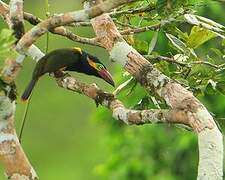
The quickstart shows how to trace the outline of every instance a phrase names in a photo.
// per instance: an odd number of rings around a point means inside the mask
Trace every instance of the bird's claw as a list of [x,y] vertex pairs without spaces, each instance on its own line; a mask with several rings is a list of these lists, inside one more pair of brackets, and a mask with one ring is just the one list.
[[101,99],[99,95],[97,95],[94,100],[97,108],[99,105],[100,103],[101,105]]
[[98,107],[100,103],[102,105],[104,101],[107,102],[111,102],[114,98],[115,100],[115,96],[112,94],[106,93],[102,91],[99,91],[97,95],[94,99],[96,106],[97,107]]

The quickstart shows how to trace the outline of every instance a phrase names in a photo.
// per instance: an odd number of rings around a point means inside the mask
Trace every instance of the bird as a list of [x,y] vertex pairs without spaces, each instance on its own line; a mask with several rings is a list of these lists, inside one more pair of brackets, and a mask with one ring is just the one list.
[[24,101],[28,100],[35,85],[41,76],[42,76],[47,73],[51,74],[55,74],[53,75],[58,78],[62,76],[64,71],[74,71],[79,73],[83,73],[89,75],[95,76],[102,79],[111,85],[115,87],[115,84],[113,80],[112,76],[107,69],[104,64],[100,62],[100,61],[97,57],[90,54],[82,50],[78,47],[75,47],[71,48],[66,48],[56,49],[48,53],[44,56],[37,62],[35,67],[33,71],[32,77],[27,87],[23,93],[20,100]]

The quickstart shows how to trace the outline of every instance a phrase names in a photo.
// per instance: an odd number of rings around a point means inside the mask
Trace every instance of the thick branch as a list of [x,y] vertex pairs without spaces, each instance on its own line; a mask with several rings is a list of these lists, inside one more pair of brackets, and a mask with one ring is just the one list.
[[18,43],[16,47],[17,51],[22,52],[23,52],[41,36],[47,32],[48,31],[62,25],[70,24],[74,22],[86,21],[101,14],[121,5],[130,2],[134,0],[107,0],[107,1],[88,9],[65,13],[65,14],[54,16],[40,23],[25,34]]
[[16,103],[11,101],[8,97],[4,96],[0,96],[0,108],[1,106],[0,115],[0,158],[2,161],[5,167],[5,171],[8,178],[14,180],[24,180],[28,179],[32,180],[37,179],[37,176],[31,165],[28,160],[21,146],[17,137],[14,125],[15,104]]
[[150,92],[154,91],[165,100],[168,105],[174,109],[178,109],[186,111],[188,116],[187,120],[189,125],[193,128],[198,135],[199,139],[199,164],[198,179],[222,179],[223,173],[223,143],[222,136],[215,123],[212,117],[205,107],[194,97],[192,93],[163,74],[159,71],[139,53],[125,42],[111,19],[108,15],[104,14],[96,18],[91,21],[100,43],[108,50],[112,59],[122,65],[122,67],[137,79],[146,90]]
[[10,3],[10,16],[11,26],[12,24],[11,28],[14,32],[15,36],[18,40],[22,37],[25,31],[24,27],[23,16],[23,0],[11,0]]
[[[7,59],[4,67],[1,73],[1,81],[4,81],[3,85],[4,87],[4,92],[1,92],[0,101],[0,157],[5,167],[6,175],[9,179],[17,180],[22,179],[29,179],[33,180],[38,178],[26,156],[18,140],[14,125],[15,107],[16,109],[15,102],[15,89],[14,80],[22,66],[15,60],[11,59]],[[18,40],[22,36],[24,32],[23,19],[23,1],[19,0],[10,0],[10,14],[8,17],[8,11],[1,11],[1,10],[4,5],[0,4],[0,9],[1,14],[6,20],[10,26],[13,30],[16,37]],[[23,59],[24,59],[24,56],[18,56]]]
[[[100,47],[102,46],[98,43],[96,38],[89,38],[81,37],[75,34],[71,31],[62,26],[48,30],[51,32],[51,33],[63,36],[73,41],[87,44],[91,45],[100,46]],[[15,31],[15,32],[17,39],[20,39],[24,33],[23,23],[21,20],[19,21],[13,16],[13,18],[11,15],[11,19],[16,23],[15,29],[16,27],[17,31]],[[30,13],[26,13],[26,12],[24,13],[24,18],[31,23],[31,24],[36,25],[39,23],[43,22],[43,20],[37,17]],[[4,3],[0,0],[0,15],[4,17],[6,19],[8,15],[9,11],[9,7]],[[21,18],[23,17],[22,15],[21,15],[18,16]],[[78,22],[81,24],[84,22]],[[18,24],[18,22],[20,22],[22,23]],[[8,21],[9,23],[11,22],[9,21]],[[12,26],[11,23],[10,26]],[[15,28],[13,27],[12,27],[13,29]]]
[[[198,179],[222,179],[223,173],[223,145],[222,136],[217,127],[212,117],[204,106],[194,97],[192,93],[163,74],[159,71],[148,61],[132,47],[127,44],[111,19],[108,15],[105,14],[92,20],[92,24],[97,36],[99,43],[109,51],[111,59],[117,62],[134,77],[139,81],[142,86],[146,88],[147,91],[153,91],[166,101],[166,102],[180,118],[180,123],[186,124],[192,127],[198,135],[199,139],[199,162]],[[34,42],[42,35],[46,32],[52,29],[62,25],[70,24],[74,22],[84,21],[88,19],[99,15],[111,9],[129,1],[109,0],[86,10],[72,12],[57,16],[52,17],[40,23],[23,36],[17,45],[17,50],[22,53]],[[61,82],[63,87],[70,88],[74,88],[71,84],[74,84],[76,90],[86,94],[99,102],[108,107],[113,111],[113,114],[116,118],[123,119],[127,122],[132,122],[132,120],[127,121],[129,112],[134,122],[142,122],[142,118],[141,111],[128,110],[122,106],[122,104],[116,100],[111,96],[106,96],[112,100],[110,104],[108,99],[100,99],[101,96],[95,91],[88,88],[80,89],[77,87],[77,83],[70,79],[72,81],[68,86]],[[151,116],[156,119],[160,119],[160,114],[169,113],[167,112],[161,112]],[[174,120],[177,117],[172,116]],[[151,109],[149,112],[152,115]],[[160,26],[158,24],[157,30]]]
[[108,108],[112,111],[113,116],[115,119],[120,120],[126,123],[127,124],[133,124],[140,125],[138,124],[159,123],[181,123],[187,125],[187,121],[185,122],[184,120],[187,120],[187,114],[185,111],[179,110],[165,110],[161,109],[141,110],[134,110],[125,108],[122,102],[117,99],[114,95],[110,93],[104,92],[98,88],[95,84],[89,85],[86,84],[77,80],[70,76],[66,76],[61,78],[56,79],[59,86],[78,93],[82,94],[91,98],[98,104],[100,103],[102,105]]

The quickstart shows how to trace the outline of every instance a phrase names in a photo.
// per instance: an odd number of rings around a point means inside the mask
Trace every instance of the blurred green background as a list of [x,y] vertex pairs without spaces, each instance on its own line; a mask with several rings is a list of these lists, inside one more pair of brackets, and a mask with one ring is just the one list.
[[[102,138],[105,132],[105,125],[101,124],[97,124],[89,120],[92,113],[96,110],[95,103],[86,97],[58,87],[53,79],[46,75],[40,81],[36,87],[32,99],[23,136],[23,145],[24,149],[40,178],[48,180],[53,179],[97,179],[92,172],[96,164],[103,162],[107,155],[105,145]],[[91,53],[97,55],[109,68],[109,64],[107,53],[101,49],[75,43],[62,37],[50,34],[49,41],[49,51],[57,48],[78,46]],[[58,0],[49,0],[51,14],[77,10],[82,8],[81,1],[68,0],[64,1]],[[24,64],[24,67],[16,82],[18,89],[18,95],[21,95],[31,77],[31,74],[35,64],[33,60],[27,58]],[[45,20],[45,0],[37,0],[33,1],[25,0],[24,2],[26,11],[30,12]],[[79,79],[82,78],[85,82],[96,83],[104,89],[109,90],[110,88],[106,83],[94,77],[88,77],[84,75],[74,73],[73,75]],[[17,100],[16,124],[19,129],[25,107],[25,104]],[[90,28],[76,28],[75,32],[81,35],[90,37],[94,34]],[[45,52],[46,42],[46,35],[38,40],[36,45]],[[0,179],[4,179],[3,170],[1,167]],[[7,27],[1,19],[1,24],[0,28]],[[31,29],[30,25],[26,23],[26,30]],[[111,64],[109,69],[114,70]]]
[[[128,127],[117,121],[112,120],[110,112],[101,107],[97,109],[94,102],[88,98],[83,96],[58,87],[53,79],[46,75],[38,83],[33,94],[28,114],[22,142],[24,149],[40,178],[44,180],[69,180],[73,179],[84,180],[105,179],[120,180],[131,179],[135,180],[156,179],[190,179],[196,178],[197,168],[197,140],[193,133],[166,125],[160,125],[132,126]],[[49,34],[49,51],[53,49],[64,47],[78,46],[91,53],[99,57],[110,70],[113,75],[120,76],[117,72],[119,67],[109,61],[107,52],[100,48],[79,44],[71,41],[59,36]],[[201,99],[209,110],[221,118],[225,117],[225,97],[219,93],[214,95],[208,95]],[[198,14],[208,17],[224,25],[225,23],[225,16],[224,7],[220,4],[213,1],[209,5],[201,7]],[[63,1],[59,0],[49,0],[51,14],[60,13],[77,10],[82,8],[81,1],[67,0]],[[20,95],[30,79],[33,68],[35,64],[31,59],[27,58],[22,71],[19,76],[16,82],[18,89],[18,95]],[[37,0],[31,1],[25,0],[24,2],[26,11],[31,12],[43,19],[46,18],[45,13],[45,0]],[[106,83],[94,77],[88,77],[84,75],[73,73],[75,77],[89,83],[95,82],[104,90],[113,91]],[[16,121],[17,129],[19,129],[25,107],[18,99],[17,104]],[[94,34],[91,28],[87,27],[80,27],[73,29],[77,34],[91,38]],[[46,47],[46,36],[42,36],[35,45],[44,51]],[[160,36],[157,46],[157,51],[166,51],[167,47]],[[4,179],[3,173],[3,169],[1,166],[0,179]],[[0,28],[6,27],[2,20],[0,22]],[[31,29],[30,25],[26,23],[26,30]],[[207,44],[206,49],[212,44]],[[129,101],[129,97],[123,101]]]

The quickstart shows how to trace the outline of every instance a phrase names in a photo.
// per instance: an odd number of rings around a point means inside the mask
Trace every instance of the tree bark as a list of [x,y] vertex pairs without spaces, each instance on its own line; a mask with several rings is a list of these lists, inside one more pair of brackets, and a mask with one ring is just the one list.
[[[152,90],[165,100],[168,106],[175,110],[182,110],[186,112],[187,119],[188,123],[198,135],[199,153],[198,179],[203,179],[222,180],[223,176],[223,140],[222,135],[212,117],[205,107],[193,95],[193,94],[160,72],[148,61],[133,48],[127,44],[120,34],[109,15],[104,14],[91,20],[93,27],[100,42],[108,51],[112,60],[120,64],[127,71],[139,81],[142,86],[146,88],[146,90],[150,92]],[[186,124],[186,118],[183,118],[183,124]]]
[[[103,92],[94,86],[89,86],[77,81],[71,77],[67,77],[62,79],[56,79],[60,86],[86,95],[98,102],[111,109],[113,113],[112,116],[129,124],[140,124],[152,122],[159,122],[180,123],[191,127],[198,136],[199,150],[199,158],[198,175],[197,179],[204,179],[221,180],[223,177],[223,140],[222,135],[212,117],[202,103],[190,92],[179,84],[163,74],[157,69],[131,46],[127,44],[108,14],[99,15],[105,12],[120,5],[130,2],[129,0],[118,1],[108,0],[104,2],[98,1],[91,1],[91,5],[96,5],[86,9],[78,11],[66,13],[62,15],[50,17],[48,20],[42,21],[25,34],[19,41],[16,46],[18,52],[31,56],[38,61],[44,54],[33,44],[40,36],[47,32],[60,26],[69,24],[74,22],[85,21],[93,17],[97,17],[91,20],[92,25],[96,33],[95,43],[104,48],[109,52],[110,58],[119,64],[135,78],[139,81],[139,82],[148,92],[153,91],[159,96],[164,99],[167,104],[171,109],[167,110],[156,110],[136,111],[125,108],[122,103],[111,94]],[[31,178],[37,177],[19,146],[17,138],[13,129],[7,129],[13,123],[12,119],[15,111],[13,104],[4,96],[0,102],[3,110],[0,114],[2,120],[7,119],[7,121],[0,121],[0,130],[4,133],[6,129],[10,134],[2,134],[0,142],[4,151],[5,147],[7,141],[9,150],[13,147],[21,153],[14,153],[15,157],[6,159],[3,152],[3,159],[5,163],[9,167],[8,174],[12,177],[17,176],[19,171],[19,176],[25,176]],[[22,171],[19,167],[11,168],[12,163],[8,163],[12,159],[26,164],[26,171]],[[7,10],[0,0],[0,14],[8,14]],[[16,62],[21,64],[24,56],[20,56]],[[11,22],[9,16],[5,15],[6,21]],[[18,37],[21,35],[18,32]],[[19,158],[22,157],[23,161]],[[11,2],[17,2],[15,0]],[[13,169],[13,172],[9,171]]]

